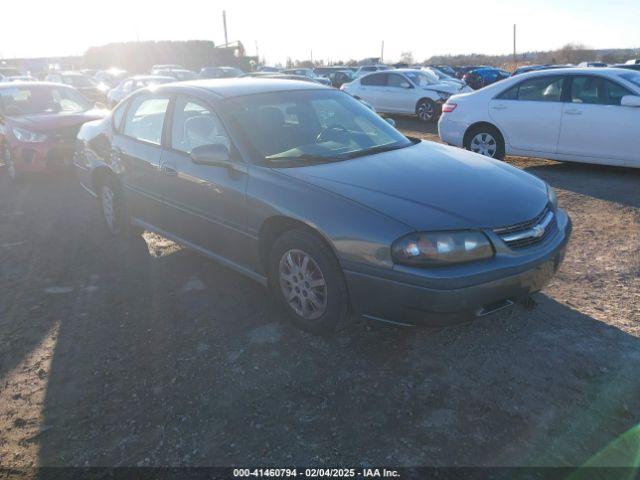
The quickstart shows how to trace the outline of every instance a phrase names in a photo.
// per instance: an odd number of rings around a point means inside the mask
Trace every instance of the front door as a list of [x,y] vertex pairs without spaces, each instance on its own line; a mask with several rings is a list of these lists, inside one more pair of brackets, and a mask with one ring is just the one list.
[[382,101],[385,111],[398,113],[411,114],[415,112],[416,103],[414,86],[402,75],[395,73],[389,73],[387,76],[387,84]]
[[640,108],[621,106],[621,97],[634,94],[622,85],[595,75],[572,76],[568,101],[564,106],[558,153],[572,156],[587,161],[591,158],[609,159],[616,163],[621,160],[624,165],[640,165],[640,153],[638,153],[637,143],[640,136]]

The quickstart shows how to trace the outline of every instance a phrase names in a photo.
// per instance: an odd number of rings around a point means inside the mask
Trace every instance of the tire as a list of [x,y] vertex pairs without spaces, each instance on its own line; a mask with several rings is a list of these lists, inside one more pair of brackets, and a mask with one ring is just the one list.
[[436,105],[434,101],[428,98],[424,98],[419,101],[416,106],[416,115],[420,121],[426,123],[430,123],[434,121],[437,117],[437,109]]
[[116,237],[124,238],[130,236],[136,236],[141,234],[142,230],[137,227],[132,226],[130,217],[123,192],[120,184],[117,179],[110,175],[104,175],[97,186],[98,206],[103,223],[110,234]]
[[22,180],[23,176],[16,168],[14,163],[12,157],[11,151],[7,145],[2,146],[3,159],[5,164],[5,171],[10,180],[14,182],[18,182]]
[[465,141],[465,148],[471,151],[499,160],[503,160],[505,156],[505,147],[504,140],[501,134],[496,128],[489,125],[481,125],[474,128],[467,133]]
[[342,270],[337,259],[329,247],[314,234],[302,229],[296,229],[285,232],[274,242],[269,261],[269,282],[272,293],[287,313],[292,322],[300,328],[313,334],[328,334],[334,331],[338,326],[346,323],[349,307],[348,291]]

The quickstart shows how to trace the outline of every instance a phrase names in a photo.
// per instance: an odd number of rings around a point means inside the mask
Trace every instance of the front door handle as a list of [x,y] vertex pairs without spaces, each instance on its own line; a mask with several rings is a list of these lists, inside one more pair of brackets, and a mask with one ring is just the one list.
[[177,170],[172,166],[171,165],[163,164],[160,169],[163,174],[169,176],[177,176],[178,174]]
[[497,110],[505,110],[507,107],[504,105],[499,104],[492,107],[492,109]]
[[568,109],[567,111],[566,109],[564,113],[568,115],[582,115],[582,111],[581,111],[577,109]]

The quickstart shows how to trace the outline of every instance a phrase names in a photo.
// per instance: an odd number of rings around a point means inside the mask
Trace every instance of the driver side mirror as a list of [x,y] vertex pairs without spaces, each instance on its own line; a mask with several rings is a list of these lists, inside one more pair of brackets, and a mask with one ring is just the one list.
[[407,82],[402,82],[400,85],[401,87],[405,89],[409,89],[412,88],[411,84]]
[[108,108],[107,107],[103,102],[96,102],[94,105],[95,108],[100,110],[104,110]]
[[626,95],[622,97],[621,102],[621,106],[632,107],[640,107],[640,96],[634,95]]
[[191,153],[191,158],[194,163],[204,165],[226,167],[231,167],[232,163],[229,150],[224,144],[213,144],[209,145],[203,145],[194,148]]
[[390,125],[393,127],[396,127],[396,123],[394,119],[389,117],[385,117],[385,121]]

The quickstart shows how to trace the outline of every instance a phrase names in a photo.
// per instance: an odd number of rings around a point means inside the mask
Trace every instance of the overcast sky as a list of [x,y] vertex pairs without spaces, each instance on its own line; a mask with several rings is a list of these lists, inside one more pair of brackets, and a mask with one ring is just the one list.
[[315,59],[333,60],[379,56],[381,43],[385,41],[385,61],[397,60],[402,52],[411,50],[418,61],[435,54],[478,53],[495,54],[512,52],[512,24],[518,24],[518,51],[555,49],[569,42],[581,43],[594,48],[640,47],[640,0],[511,0],[407,0],[403,1],[347,0],[183,0],[168,2],[148,0],[30,0],[24,1],[4,0],[1,8],[0,57],[31,57],[82,54],[88,47],[118,41],[207,39],[219,44],[224,40],[221,17],[223,8],[227,13],[229,40],[242,40],[249,54],[255,54],[257,41],[260,54],[270,63],[284,62],[288,56],[297,59],[309,59],[312,50]]

